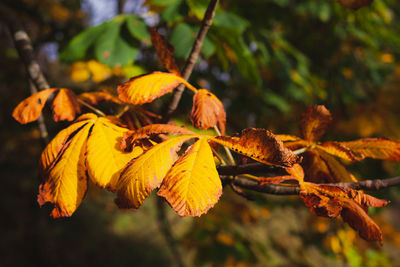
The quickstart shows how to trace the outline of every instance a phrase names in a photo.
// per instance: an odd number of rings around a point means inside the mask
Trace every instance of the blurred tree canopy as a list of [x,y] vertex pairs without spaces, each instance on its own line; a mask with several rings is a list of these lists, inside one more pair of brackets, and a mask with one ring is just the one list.
[[[219,5],[212,25],[205,39],[200,58],[190,79],[191,83],[214,92],[223,102],[228,114],[228,132],[233,133],[250,126],[261,127],[284,133],[296,131],[299,117],[304,108],[313,104],[324,104],[336,115],[336,122],[331,135],[340,136],[334,140],[381,135],[400,140],[400,68],[398,61],[400,54],[400,2],[393,0],[375,0],[371,5],[357,10],[346,9],[334,0],[252,0],[242,1],[222,0]],[[148,27],[156,27],[174,47],[178,64],[181,68],[190,52],[209,0],[117,0],[113,1],[65,0],[3,0],[0,7],[12,11],[23,24],[31,38],[40,64],[53,87],[69,87],[79,92],[102,89],[114,92],[117,84],[131,77],[163,68],[151,45]],[[187,253],[185,261],[195,265],[240,266],[266,265],[339,266],[388,266],[400,264],[398,253],[400,242],[398,210],[399,205],[398,188],[387,193],[393,201],[393,209],[377,216],[383,226],[385,244],[383,249],[369,245],[355,236],[352,230],[320,218],[310,219],[306,210],[297,201],[275,197],[256,196],[255,203],[249,203],[230,192],[224,195],[223,200],[215,210],[199,219],[176,222],[177,218],[169,214],[175,228],[175,233]],[[122,252],[111,252],[121,265],[129,265],[131,260],[147,266],[168,262],[168,252],[163,251],[161,237],[156,236],[151,243],[144,243],[152,233],[144,232],[135,242],[125,237],[142,231],[151,223],[154,227],[154,207],[150,204],[132,218],[113,207],[104,206],[110,196],[102,196],[95,190],[88,193],[93,200],[72,221],[55,222],[41,217],[48,216],[33,205],[37,182],[32,179],[41,144],[28,142],[30,137],[39,137],[34,125],[23,131],[10,117],[12,108],[28,94],[26,75],[11,41],[7,28],[0,23],[1,95],[0,123],[2,139],[8,141],[1,150],[2,177],[7,177],[6,185],[12,189],[2,197],[4,203],[16,203],[16,208],[1,206],[7,216],[4,229],[12,229],[6,239],[13,246],[13,254],[1,256],[9,263],[30,264],[15,253],[21,247],[25,252],[45,241],[44,249],[39,249],[37,264],[69,265],[78,259],[84,259],[80,265],[113,263],[99,256],[95,242],[84,242],[78,246],[79,253],[57,252],[65,248],[72,249],[79,240],[79,235],[67,236],[82,225],[91,230],[83,235],[87,240],[92,238],[101,244],[107,244],[107,237],[113,240],[105,248],[113,250],[113,246],[126,246],[123,251],[140,248],[137,253],[121,260]],[[368,178],[383,177],[400,174],[399,164],[379,163],[371,160],[367,166],[354,166],[357,173]],[[188,95],[185,94],[177,114],[186,114],[192,107]],[[158,258],[141,252],[144,244],[150,251],[154,245]],[[99,226],[95,229],[90,228],[90,220],[99,216]],[[155,112],[162,109],[161,100],[150,105]],[[27,223],[34,221],[33,229],[29,231],[18,220]],[[60,127],[49,122],[50,134],[55,133]],[[46,253],[55,253],[61,257],[47,257]],[[25,178],[16,182],[14,175]],[[25,238],[30,240],[24,244],[19,244]],[[2,245],[1,250],[6,251],[8,245]],[[34,159],[24,158],[20,155],[28,155]],[[106,237],[98,237],[108,230]],[[90,255],[97,255],[91,263]],[[26,213],[15,213],[18,208]],[[67,257],[66,263],[62,263],[62,257]],[[28,257],[36,257],[31,251]]]

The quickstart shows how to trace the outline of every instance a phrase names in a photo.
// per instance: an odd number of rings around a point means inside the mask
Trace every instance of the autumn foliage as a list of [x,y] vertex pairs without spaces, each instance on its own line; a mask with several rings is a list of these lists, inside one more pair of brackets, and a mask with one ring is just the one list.
[[[310,107],[304,113],[300,125],[300,137],[289,135],[276,135],[265,129],[249,128],[234,136],[225,135],[226,115],[222,102],[207,89],[197,89],[182,77],[173,57],[172,49],[156,31],[152,29],[151,36],[157,53],[169,72],[154,72],[133,78],[117,87],[118,97],[104,91],[76,95],[71,90],[54,88],[41,91],[22,101],[14,110],[13,117],[22,124],[36,120],[50,97],[55,95],[51,105],[54,121],[74,121],[71,125],[59,132],[45,148],[40,158],[39,171],[40,183],[38,199],[40,205],[50,202],[53,206],[51,216],[55,218],[73,215],[85,196],[89,179],[98,186],[116,193],[115,203],[122,209],[138,209],[153,190],[157,190],[158,196],[163,197],[180,216],[199,216],[205,213],[217,203],[223,191],[223,186],[216,166],[224,164],[217,145],[225,147],[247,159],[288,171],[288,175],[273,177],[258,177],[258,184],[281,184],[300,187],[300,196],[306,206],[316,215],[332,218],[340,217],[358,232],[362,238],[372,241],[382,241],[381,229],[368,215],[368,207],[382,207],[390,203],[350,188],[327,183],[358,181],[340,161],[357,162],[367,157],[386,160],[400,161],[400,142],[381,138],[368,138],[345,142],[333,141],[319,142],[333,120],[330,113],[323,105]],[[152,116],[150,111],[137,107],[172,92],[181,83],[194,93],[192,110],[190,119],[194,127],[200,129],[216,128],[223,134],[208,135],[172,124],[160,124],[157,115]],[[89,107],[93,112],[100,101],[110,101],[117,105],[125,105],[127,111],[138,112],[147,119],[137,128],[124,114],[108,116],[86,112],[75,120],[77,115]],[[359,6],[345,1],[338,1],[354,9]]]

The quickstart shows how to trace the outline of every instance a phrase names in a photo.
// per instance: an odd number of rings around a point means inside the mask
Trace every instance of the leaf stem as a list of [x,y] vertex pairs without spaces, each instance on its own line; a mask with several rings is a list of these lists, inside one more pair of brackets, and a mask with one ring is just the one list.
[[100,116],[104,116],[103,117],[107,115],[101,111],[93,106],[78,98],[78,102],[84,106],[90,109]]
[[[227,147],[223,146],[224,149],[229,160],[232,165],[235,165],[236,163],[231,152]],[[215,130],[218,136],[221,136],[221,133],[218,127],[216,126],[214,126],[214,130]]]

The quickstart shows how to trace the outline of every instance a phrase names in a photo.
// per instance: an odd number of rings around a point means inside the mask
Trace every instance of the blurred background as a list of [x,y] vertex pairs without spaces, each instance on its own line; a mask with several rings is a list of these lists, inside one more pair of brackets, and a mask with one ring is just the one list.
[[[400,2],[393,0],[376,0],[369,6],[356,11],[344,8],[334,0],[221,0],[190,82],[200,88],[208,88],[222,100],[227,111],[227,134],[234,134],[247,127],[267,128],[276,133],[299,134],[298,126],[302,111],[312,104],[325,104],[333,114],[334,121],[324,140],[350,140],[362,137],[387,137],[400,141]],[[11,116],[13,108],[30,94],[27,74],[10,37],[10,32],[0,17],[0,127],[1,131],[0,162],[1,191],[0,198],[1,221],[0,262],[2,266],[170,266],[177,264],[160,228],[156,197],[152,195],[138,211],[118,210],[113,201],[114,195],[90,185],[86,198],[72,217],[54,220],[49,217],[50,207],[39,208],[36,199],[38,189],[37,164],[43,146],[36,123],[20,126]],[[24,27],[32,40],[36,57],[51,86],[71,88],[77,93],[103,89],[115,93],[116,86],[130,77],[163,68],[152,47],[147,27],[157,27],[175,48],[175,57],[182,68],[189,53],[209,0],[2,0],[0,8],[10,11]],[[199,218],[180,218],[168,206],[167,215],[183,262],[189,266],[400,266],[400,188],[391,188],[372,195],[393,201],[387,208],[370,210],[370,214],[383,230],[384,246],[363,241],[353,229],[338,221],[313,216],[298,197],[281,197],[252,193],[256,201],[250,202],[226,188],[220,202],[207,214]],[[386,178],[400,175],[400,164],[375,160],[369,160],[347,166],[360,179]],[[188,124],[192,94],[185,92],[175,118],[181,124]],[[51,137],[68,124],[53,122],[47,109],[45,119]],[[171,96],[165,96],[146,107],[159,114]],[[101,106],[111,115],[115,107]]]

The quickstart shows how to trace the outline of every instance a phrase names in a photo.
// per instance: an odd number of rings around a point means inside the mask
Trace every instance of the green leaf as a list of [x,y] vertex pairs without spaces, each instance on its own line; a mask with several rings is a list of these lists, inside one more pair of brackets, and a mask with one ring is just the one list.
[[95,55],[98,60],[103,63],[111,67],[121,65],[125,65],[132,62],[136,57],[138,52],[137,48],[131,46],[121,35],[122,23],[124,22],[119,19],[114,19],[106,23],[105,30],[101,34],[96,41],[95,48]]
[[195,38],[195,35],[191,28],[188,24],[184,23],[181,23],[177,26],[176,26],[171,34],[169,41],[174,47],[175,49],[174,53],[176,58],[187,58],[191,50],[192,45]]
[[165,8],[161,13],[161,18],[169,24],[170,24],[183,20],[184,17],[187,12],[186,9],[185,11],[186,7],[187,6],[183,5],[183,0],[177,0],[172,3],[168,4]]
[[209,0],[186,0],[186,2],[189,7],[191,12],[200,20],[202,19],[209,3]]
[[145,22],[141,19],[134,15],[129,15],[126,20],[126,24],[128,29],[132,36],[141,41],[147,44],[150,44],[150,35]]
[[226,11],[216,12],[215,17],[213,23],[214,26],[224,28],[240,33],[240,34],[244,32],[247,27],[249,26],[249,22],[233,13],[231,13]]
[[63,61],[69,62],[78,61],[84,59],[87,54],[88,49],[96,40],[101,33],[105,30],[107,22],[87,29],[75,36],[65,49],[61,53],[59,58]]

